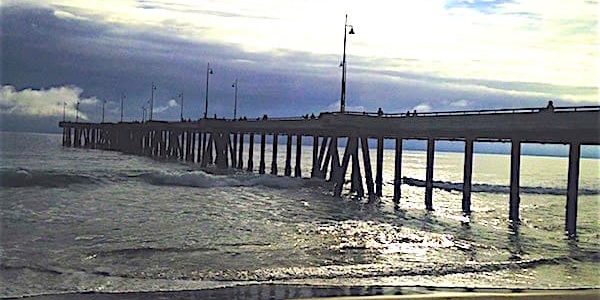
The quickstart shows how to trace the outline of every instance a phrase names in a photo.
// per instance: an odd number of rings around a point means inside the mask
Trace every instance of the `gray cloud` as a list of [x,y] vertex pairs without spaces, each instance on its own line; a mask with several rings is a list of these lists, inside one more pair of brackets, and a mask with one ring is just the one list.
[[[209,103],[209,115],[231,116],[233,109],[233,90],[230,85],[234,78],[239,78],[238,115],[251,117],[266,114],[273,116],[300,115],[334,109],[339,98],[340,82],[339,55],[315,55],[306,53],[280,50],[275,53],[248,53],[233,45],[194,42],[166,34],[143,29],[111,26],[80,18],[57,18],[51,8],[3,7],[1,14],[1,84],[14,86],[16,91],[32,88],[37,90],[72,85],[81,88],[80,97],[103,99],[120,104],[121,93],[126,93],[125,119],[140,119],[142,107],[150,97],[151,82],[156,82],[155,103],[166,103],[182,91],[185,95],[184,117],[194,119],[201,116],[204,108],[206,63],[210,61],[215,73],[210,78]],[[525,106],[544,106],[546,101],[554,100],[557,105],[573,105],[569,99],[557,99],[553,94],[568,94],[572,88],[542,84],[437,77],[429,74],[380,70],[376,66],[385,66],[388,61],[359,58],[349,56],[347,106],[374,112],[380,106],[387,112],[402,112],[425,104],[438,110],[450,109],[455,110],[460,103],[468,103],[467,109]],[[175,120],[179,118],[179,109],[165,109],[159,114],[160,118]],[[113,107],[107,110],[107,121],[117,121],[120,110]],[[2,125],[17,129],[21,122],[16,118],[5,118]],[[414,60],[407,58],[392,60],[397,64],[413,64]],[[56,128],[56,124],[43,117],[49,128]],[[590,94],[597,93],[597,88],[582,87],[576,89],[589,89]],[[99,110],[96,104],[85,108],[91,112]]]

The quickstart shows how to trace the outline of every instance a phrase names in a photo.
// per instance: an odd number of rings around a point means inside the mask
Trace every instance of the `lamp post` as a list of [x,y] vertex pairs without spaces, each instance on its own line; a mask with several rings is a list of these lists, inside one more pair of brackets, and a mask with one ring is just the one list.
[[238,79],[236,78],[234,84],[233,82],[232,87],[236,88],[235,89],[234,98],[234,109],[233,118],[235,121],[237,114],[237,101],[238,83]]
[[183,121],[183,103],[184,99],[183,96],[183,92],[181,92],[178,96],[181,100],[181,107],[180,116],[180,120]]
[[106,100],[103,100],[102,103],[102,119],[101,123],[104,123],[105,117],[105,108]]
[[205,120],[207,118],[208,104],[208,97],[209,79],[209,75],[213,74],[213,70],[210,67],[210,63],[207,63],[206,78],[206,85],[205,104],[204,116]]
[[79,100],[76,102],[76,122],[78,122],[79,108],[80,103]]
[[[348,24],[347,21],[347,15],[346,13],[346,17],[344,29],[344,39],[343,56],[341,65],[342,69],[341,95],[341,99],[340,112],[344,113],[345,111],[345,104],[346,80],[346,48],[347,34],[355,34],[354,29],[353,31],[353,26]],[[349,32],[346,28],[350,28]]]
[[66,108],[66,103],[67,102],[63,101],[63,113],[62,118],[63,116],[63,123],[66,119],[65,116],[67,115],[65,114]]
[[154,82],[152,82],[151,93],[150,108],[149,121],[152,121],[153,117],[153,107],[154,91],[156,90],[156,86],[155,86]]
[[146,110],[145,106],[143,106],[141,107],[142,111],[142,123],[144,123],[145,122]]
[[121,97],[121,107],[120,122],[123,122],[123,115],[124,101],[126,97],[127,96],[123,93]]

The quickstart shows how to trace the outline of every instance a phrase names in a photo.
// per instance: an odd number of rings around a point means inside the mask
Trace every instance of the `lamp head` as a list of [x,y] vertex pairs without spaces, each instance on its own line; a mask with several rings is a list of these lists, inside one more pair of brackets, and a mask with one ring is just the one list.
[[348,34],[355,34],[354,30],[352,26],[350,26],[350,32],[349,30]]
[[212,74],[210,75],[214,74],[212,69],[209,69],[209,74]]

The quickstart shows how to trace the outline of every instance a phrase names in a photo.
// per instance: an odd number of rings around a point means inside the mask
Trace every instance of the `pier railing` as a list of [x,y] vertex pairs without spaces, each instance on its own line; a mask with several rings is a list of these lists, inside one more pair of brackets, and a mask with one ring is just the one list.
[[364,115],[369,116],[392,117],[412,117],[416,116],[420,117],[437,116],[454,116],[477,115],[517,114],[536,113],[547,111],[558,112],[556,113],[565,112],[600,111],[600,106],[564,106],[560,107],[548,108],[550,107],[516,108],[491,109],[475,110],[461,110],[451,111],[429,112],[422,112],[410,111],[399,113],[387,113],[351,111],[347,111],[343,113],[339,112],[326,112],[330,114]]

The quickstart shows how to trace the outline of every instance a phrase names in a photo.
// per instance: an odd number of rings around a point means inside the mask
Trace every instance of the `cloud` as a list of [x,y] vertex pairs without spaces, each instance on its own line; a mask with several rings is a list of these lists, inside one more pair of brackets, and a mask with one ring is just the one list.
[[415,110],[418,112],[427,112],[431,111],[431,106],[429,104],[425,103],[422,103],[415,106],[411,109],[414,111]]
[[[339,112],[340,110],[340,102],[338,101],[332,103],[324,108],[323,111],[328,112]],[[360,105],[351,106],[347,105],[345,107],[345,111],[352,112],[363,112],[367,111],[364,106]]]
[[167,103],[166,105],[155,107],[153,108],[153,112],[156,113],[161,113],[166,111],[172,108],[178,107],[179,105],[176,100],[172,99],[170,99]]
[[464,108],[469,106],[470,105],[470,101],[463,99],[455,101],[449,103],[450,106],[455,107]]
[[[58,116],[62,116],[63,112],[63,104],[66,117],[73,118],[76,116],[76,103],[80,101],[80,110],[84,110],[100,102],[95,97],[87,98],[81,98],[83,90],[76,86],[64,86],[38,90],[29,88],[18,91],[14,86],[9,85],[5,85],[0,88],[0,114],[43,117]],[[87,114],[80,111],[79,117],[83,119],[88,119]]]

